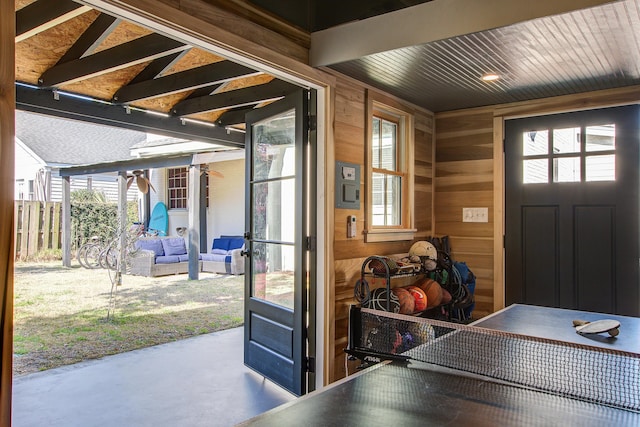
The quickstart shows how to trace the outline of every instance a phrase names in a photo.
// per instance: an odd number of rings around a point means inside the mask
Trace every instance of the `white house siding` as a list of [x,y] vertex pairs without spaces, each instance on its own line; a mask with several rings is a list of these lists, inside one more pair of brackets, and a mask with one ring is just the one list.
[[[24,148],[24,147],[20,142],[16,141],[15,150],[15,199],[30,199],[29,194],[29,181],[35,181],[37,172],[45,165],[43,161],[36,156],[29,150]],[[22,183],[22,188],[20,188],[20,183]],[[21,193],[23,197],[20,197]]]
[[209,176],[209,206],[207,215],[208,245],[210,248],[213,238],[222,235],[243,235],[245,228],[244,220],[245,206],[245,159],[241,159],[213,163],[209,165],[210,169],[221,172],[225,178]]
[[[70,177],[70,191],[88,189],[88,178],[91,178],[91,189],[104,193],[108,201],[116,203],[118,199],[118,187],[116,175],[112,175],[100,174],[102,175],[80,176],[74,176]],[[62,201],[62,178],[54,172],[52,173],[51,186],[51,195],[52,201]],[[133,184],[127,193],[127,200],[133,201],[138,199],[138,190]]]

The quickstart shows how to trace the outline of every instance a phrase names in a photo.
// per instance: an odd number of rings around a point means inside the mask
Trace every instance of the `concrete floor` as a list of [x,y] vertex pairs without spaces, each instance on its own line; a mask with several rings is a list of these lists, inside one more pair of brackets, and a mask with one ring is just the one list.
[[112,356],[15,378],[13,389],[13,427],[135,426],[230,426],[294,399],[295,397],[244,366],[243,361],[243,328],[228,330]]

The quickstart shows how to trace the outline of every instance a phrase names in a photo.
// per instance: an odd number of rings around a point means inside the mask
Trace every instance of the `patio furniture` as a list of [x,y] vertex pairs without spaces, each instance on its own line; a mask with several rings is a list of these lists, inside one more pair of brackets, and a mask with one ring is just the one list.
[[202,264],[202,271],[209,272],[238,275],[244,274],[245,268],[245,260],[241,253],[244,249],[244,238],[241,236],[222,236],[213,240],[212,248],[210,253],[201,254]]
[[186,246],[185,241],[182,237],[149,237],[138,239],[135,244],[136,250],[131,256],[131,274],[151,277],[183,273],[188,273],[189,265],[189,257]]

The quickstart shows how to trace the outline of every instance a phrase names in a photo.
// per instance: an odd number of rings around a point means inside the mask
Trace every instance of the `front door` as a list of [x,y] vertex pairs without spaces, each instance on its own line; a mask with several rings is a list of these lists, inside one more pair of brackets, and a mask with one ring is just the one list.
[[310,137],[308,111],[309,91],[299,90],[280,101],[246,114],[246,171],[247,177],[246,226],[245,331],[244,358],[245,364],[298,396],[305,393],[314,386],[309,377],[314,357],[308,331],[313,327],[307,323],[314,320],[314,312],[309,303],[315,292],[313,265],[313,248],[309,244],[315,234],[311,213],[316,206],[310,179],[313,175],[315,161],[313,157],[315,144]]
[[639,151],[638,106],[628,106],[507,121],[505,125],[506,230],[505,241],[506,265],[506,304],[521,303],[635,316],[640,315],[639,268],[639,197]]

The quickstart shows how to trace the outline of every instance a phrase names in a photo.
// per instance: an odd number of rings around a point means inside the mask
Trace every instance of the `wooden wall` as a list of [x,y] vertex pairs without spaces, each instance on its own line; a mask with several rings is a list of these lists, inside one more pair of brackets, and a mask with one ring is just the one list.
[[15,41],[15,25],[14,0],[0,0],[0,177],[0,241],[0,328],[1,334],[0,343],[2,357],[0,367],[0,426],[11,426],[12,361],[13,353],[13,237],[14,192],[15,122]]
[[[406,253],[413,242],[406,241],[378,243],[365,243],[363,231],[365,224],[364,199],[359,210],[334,209],[335,226],[333,243],[335,264],[333,289],[334,305],[334,315],[330,322],[330,339],[334,344],[332,349],[329,378],[334,381],[345,376],[345,355],[343,351],[347,344],[348,310],[350,305],[356,303],[353,296],[355,282],[359,277],[362,260],[371,255],[386,255]],[[361,165],[361,179],[360,186],[362,198],[366,197],[365,153],[366,111],[367,88],[348,78],[337,76],[334,99],[334,160]],[[433,117],[431,113],[377,93],[376,99],[390,106],[405,110],[414,115],[414,155],[415,181],[414,191],[415,205],[414,211],[415,227],[419,230],[415,240],[431,235],[432,229]],[[348,215],[354,215],[358,218],[357,225],[357,233],[355,238],[347,238],[346,229]]]
[[[458,261],[464,261],[477,277],[475,294],[476,300],[473,317],[483,316],[493,311],[493,262],[494,240],[493,236],[495,216],[493,205],[493,109],[475,110],[436,115],[435,182],[435,234],[439,236],[449,235],[453,258]],[[462,207],[487,207],[489,214],[488,223],[462,223]]]

